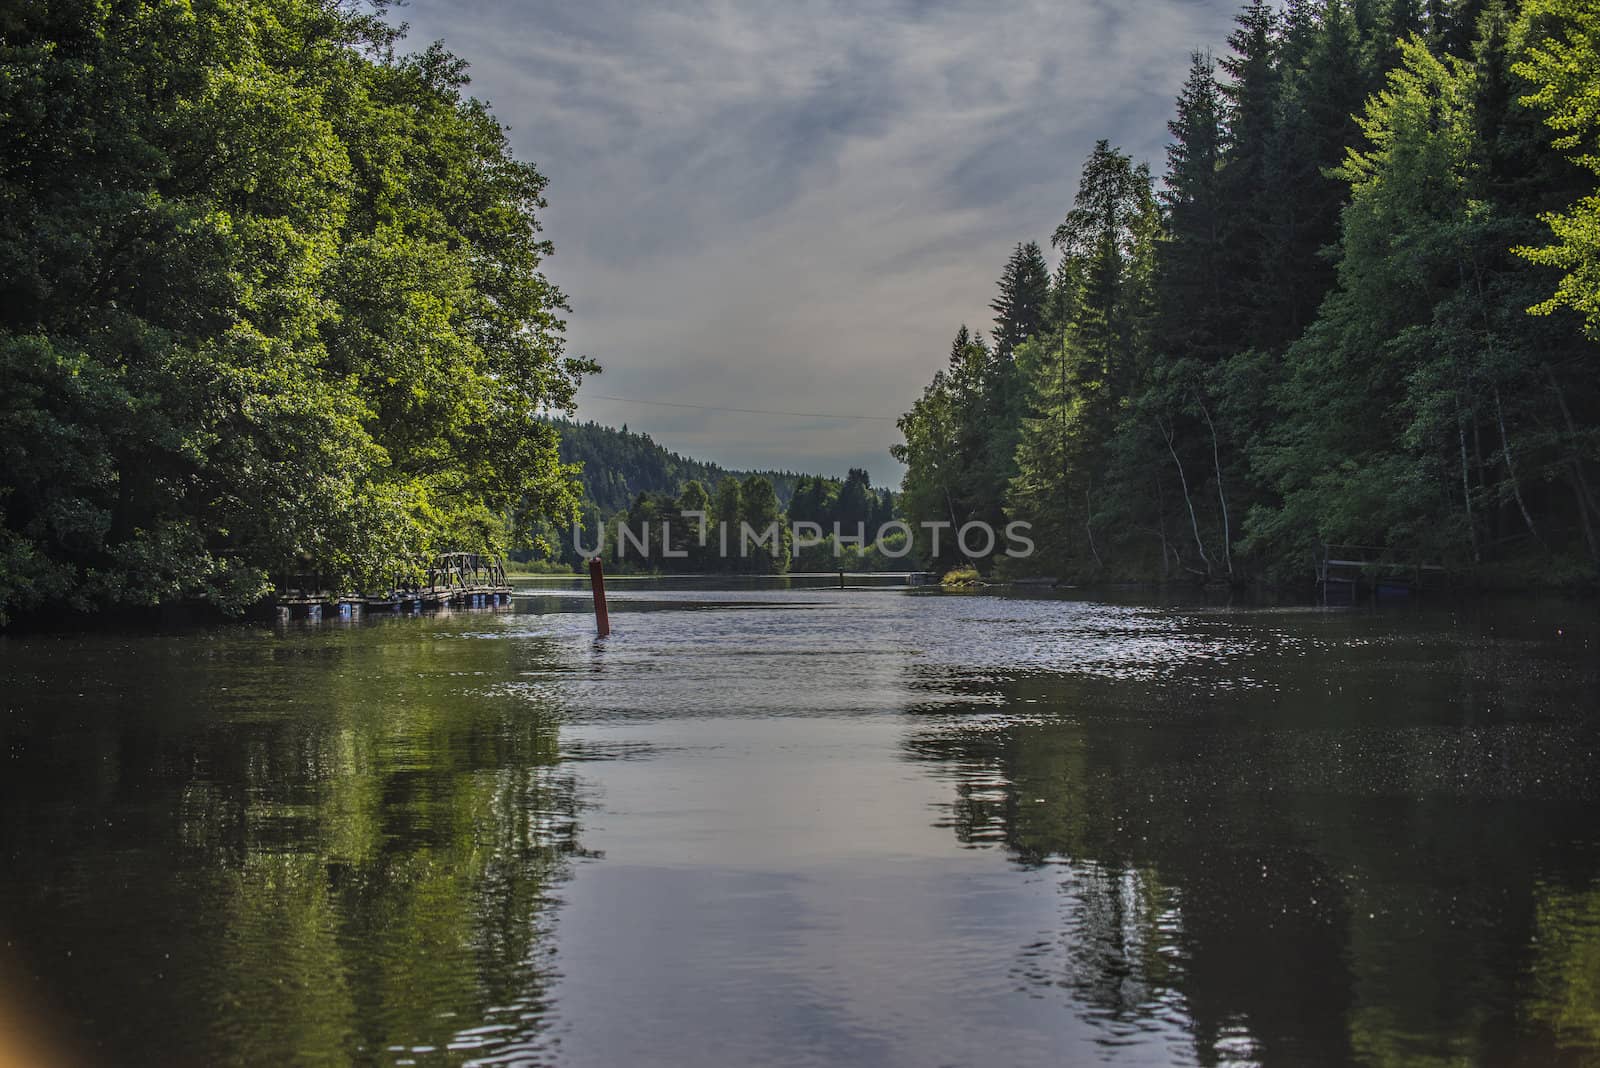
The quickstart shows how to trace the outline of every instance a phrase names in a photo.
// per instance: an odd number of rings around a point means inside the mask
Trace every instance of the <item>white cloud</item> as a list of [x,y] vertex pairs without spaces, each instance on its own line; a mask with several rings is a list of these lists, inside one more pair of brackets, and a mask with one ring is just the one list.
[[[1172,102],[1193,48],[1221,49],[1235,6],[1232,0],[1141,0],[1125,3],[1037,0],[999,13],[990,4],[714,3],[678,5],[519,3],[514,0],[416,0],[404,10],[417,45],[438,38],[472,64],[474,93],[491,101],[518,151],[551,178],[545,224],[557,250],[548,272],[571,296],[570,347],[599,359],[606,371],[589,392],[728,407],[894,415],[904,410],[942,360],[961,321],[987,330],[994,279],[1017,240],[1045,240],[1070,203],[1080,165],[1100,136],[1158,165]],[[671,448],[734,466],[777,466],[842,473],[847,466],[868,466],[880,483],[899,477],[886,451],[897,435],[889,422],[840,423],[595,402],[584,402],[579,415],[647,430]]]

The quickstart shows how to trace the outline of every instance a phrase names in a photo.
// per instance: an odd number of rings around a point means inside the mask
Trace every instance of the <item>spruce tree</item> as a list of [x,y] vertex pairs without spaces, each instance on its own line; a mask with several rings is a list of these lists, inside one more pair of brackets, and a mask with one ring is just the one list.
[[1266,254],[1268,161],[1275,128],[1279,80],[1276,58],[1278,43],[1278,20],[1272,9],[1260,0],[1252,0],[1237,18],[1237,25],[1229,37],[1230,52],[1219,61],[1225,77],[1218,86],[1223,99],[1227,144],[1219,179],[1222,222],[1222,256],[1219,287],[1233,306],[1234,334],[1242,333],[1245,318],[1252,318],[1256,297],[1263,284]]
[[983,382],[984,402],[982,434],[984,441],[980,480],[983,488],[974,504],[978,516],[996,526],[1003,521],[1003,489],[1015,473],[1015,451],[1024,411],[1025,386],[1015,360],[1015,348],[1044,330],[1050,295],[1050,274],[1039,245],[1032,241],[1018,244],[1003,271],[996,299],[990,304],[996,314],[993,353]]
[[1361,109],[1371,88],[1361,62],[1362,47],[1348,0],[1323,0],[1314,25],[1308,28],[1302,64],[1286,71],[1280,121],[1272,138],[1265,189],[1268,217],[1264,278],[1261,287],[1254,332],[1257,343],[1273,350],[1297,338],[1311,320],[1334,279],[1334,267],[1327,251],[1338,240],[1340,212],[1348,195],[1348,186],[1329,175],[1360,136],[1353,116]]
[[1073,208],[1051,238],[1073,265],[1069,275],[1078,282],[1074,313],[1059,344],[1052,342],[1034,363],[1036,377],[1029,390],[1035,407],[1023,427],[1010,499],[1015,513],[1036,523],[1043,535],[1042,550],[1062,566],[1098,568],[1105,562],[1097,538],[1097,521],[1118,489],[1105,479],[1108,451],[1124,401],[1140,373],[1150,314],[1153,250],[1159,230],[1159,214],[1148,169],[1102,139],[1086,162]]
[[1168,146],[1165,186],[1160,198],[1166,210],[1167,232],[1157,257],[1160,316],[1157,347],[1170,358],[1199,354],[1210,361],[1230,352],[1237,339],[1238,326],[1233,294],[1223,291],[1226,223],[1221,170],[1223,155],[1223,103],[1214,74],[1214,64],[1208,53],[1192,53],[1190,74],[1178,98],[1176,118],[1167,125],[1173,140]]
[[949,361],[952,366],[959,364],[965,357],[967,350],[971,343],[972,337],[966,324],[962,322],[952,342],[950,350]]
[[1427,30],[1429,42],[1435,51],[1460,58],[1470,58],[1478,35],[1478,21],[1487,6],[1487,0],[1427,0]]
[[997,296],[990,306],[995,313],[993,340],[994,354],[999,361],[1009,361],[1017,345],[1038,332],[1042,325],[1049,292],[1050,275],[1041,250],[1036,242],[1018,243],[1003,270]]

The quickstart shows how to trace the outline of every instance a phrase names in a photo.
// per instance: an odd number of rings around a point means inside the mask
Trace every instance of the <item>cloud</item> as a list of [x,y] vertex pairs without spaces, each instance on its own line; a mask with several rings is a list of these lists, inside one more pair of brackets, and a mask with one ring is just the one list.
[[[473,93],[492,102],[520,157],[534,161],[551,180],[545,226],[557,250],[548,272],[573,300],[569,345],[605,365],[588,392],[707,405],[893,416],[903,411],[942,361],[958,324],[988,329],[994,281],[1015,242],[1046,239],[1068,207],[1082,162],[1100,136],[1159,166],[1171,105],[1193,48],[1221,49],[1235,6],[1232,0],[1035,0],[998,12],[993,4],[924,2],[569,3],[508,0],[415,0],[402,10],[415,46],[438,38],[472,65]],[[700,412],[595,400],[582,403],[580,416],[646,430],[673,449],[734,466],[774,466],[839,473],[866,465],[881,483],[899,478],[886,450],[897,438],[893,424]]]

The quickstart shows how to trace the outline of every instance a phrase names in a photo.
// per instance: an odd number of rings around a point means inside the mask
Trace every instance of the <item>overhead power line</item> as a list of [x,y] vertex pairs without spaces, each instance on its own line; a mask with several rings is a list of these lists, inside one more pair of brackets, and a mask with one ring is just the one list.
[[580,400],[604,400],[623,403],[709,411],[796,417],[803,418],[895,422],[899,417],[848,414],[805,412],[731,407],[627,398],[611,395],[589,393],[579,395]]

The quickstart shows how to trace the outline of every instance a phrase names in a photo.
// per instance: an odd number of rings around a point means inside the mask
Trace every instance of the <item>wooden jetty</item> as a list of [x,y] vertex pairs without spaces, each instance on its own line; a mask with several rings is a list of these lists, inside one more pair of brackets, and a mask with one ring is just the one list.
[[441,554],[411,575],[396,574],[389,589],[379,592],[355,593],[337,591],[338,584],[321,575],[292,575],[280,584],[273,603],[279,621],[294,619],[357,618],[372,611],[415,612],[451,607],[492,607],[509,604],[512,591],[506,577],[503,560],[482,554],[457,552]]
[[1425,562],[1418,553],[1399,548],[1351,545],[1324,545],[1316,567],[1319,592],[1324,604],[1355,604],[1363,593],[1378,596],[1415,592],[1445,577],[1447,569],[1440,564]]

